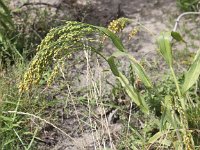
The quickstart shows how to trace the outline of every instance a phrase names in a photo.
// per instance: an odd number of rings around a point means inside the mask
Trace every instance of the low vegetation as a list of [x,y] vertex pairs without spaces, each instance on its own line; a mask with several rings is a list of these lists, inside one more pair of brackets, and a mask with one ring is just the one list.
[[180,10],[187,11],[198,11],[199,10],[200,2],[199,0],[177,0],[177,5],[182,9]]

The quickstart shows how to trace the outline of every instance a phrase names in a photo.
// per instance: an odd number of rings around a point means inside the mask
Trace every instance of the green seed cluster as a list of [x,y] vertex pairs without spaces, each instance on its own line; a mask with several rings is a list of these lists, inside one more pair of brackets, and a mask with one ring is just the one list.
[[37,48],[37,53],[30,64],[29,68],[28,69],[25,73],[23,79],[20,84],[19,87],[20,92],[23,92],[29,90],[34,85],[38,84],[42,77],[45,71],[47,71],[48,66],[53,67],[51,66],[55,66],[49,80],[48,79],[48,84],[50,84],[59,71],[58,66],[56,66],[56,63],[60,62],[60,60],[65,60],[62,58],[69,56],[72,52],[76,51],[81,50],[84,48],[91,49],[90,43],[95,42],[94,38],[92,38],[94,34],[99,33],[99,30],[90,25],[72,21],[69,21],[63,26],[56,28],[51,29],[50,31],[41,43]]
[[50,83],[52,83],[54,79],[57,75],[59,72],[59,67],[60,66],[56,65],[53,70],[50,76],[47,81],[47,84],[48,86],[52,84]]
[[183,134],[184,134],[183,137],[183,142],[185,146],[185,149],[188,150],[192,150],[194,149],[193,146],[192,142],[191,133],[188,132],[188,123],[185,112],[182,107],[181,107],[179,102],[176,101],[175,104],[175,109],[179,112],[180,116],[180,120],[182,124],[182,126],[185,131]]
[[108,26],[108,29],[113,32],[116,33],[122,31],[126,26],[129,21],[129,19],[125,18],[121,17],[123,18],[120,18],[116,20],[114,20],[111,22],[110,23]]
[[129,40],[132,38],[138,33],[139,29],[138,27],[134,27],[129,34]]
[[191,139],[191,133],[186,132],[188,133],[184,135],[183,140],[183,141],[185,145],[185,149],[188,150],[194,150],[194,148],[191,142],[192,137]]

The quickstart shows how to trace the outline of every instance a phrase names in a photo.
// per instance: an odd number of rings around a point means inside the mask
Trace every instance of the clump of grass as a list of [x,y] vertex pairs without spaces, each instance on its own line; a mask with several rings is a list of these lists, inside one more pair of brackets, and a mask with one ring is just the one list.
[[199,6],[200,2],[199,0],[177,0],[177,4],[180,8],[181,10],[186,11],[199,11],[200,10]]
[[[36,92],[32,92],[32,94],[25,94],[23,95],[18,92],[18,88],[17,84],[19,83],[24,66],[14,66],[6,70],[9,72],[2,73],[0,77],[0,114],[0,149],[30,149],[35,146],[35,139],[39,139],[38,136],[40,131],[44,124],[40,123],[39,121],[45,122],[42,120],[37,121],[38,118],[33,118],[34,117],[28,114],[32,114],[33,114],[40,118],[46,116],[45,111],[51,104],[46,101],[41,95]],[[23,114],[17,114],[20,112],[27,112],[27,114],[21,115]]]
[[11,13],[9,9],[2,0],[0,0],[0,62],[1,66],[6,66],[10,64],[14,61],[18,61],[22,59],[22,56],[18,51],[15,46],[12,42],[11,40],[10,33],[14,30],[14,22],[13,24]]

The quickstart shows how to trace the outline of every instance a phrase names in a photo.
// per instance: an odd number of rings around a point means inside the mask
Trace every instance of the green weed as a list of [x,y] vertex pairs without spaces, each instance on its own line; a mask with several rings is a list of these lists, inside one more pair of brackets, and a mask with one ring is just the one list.
[[0,2],[0,61],[1,66],[9,65],[10,64],[14,61],[18,61],[23,59],[22,56],[16,48],[12,40],[13,37],[10,37],[10,33],[11,33],[15,30],[14,23],[13,24],[11,13],[7,6],[6,6],[2,0]]
[[[25,115],[19,114],[19,112],[27,112],[31,114],[37,115],[38,117],[47,115],[45,113],[47,108],[51,105],[51,103],[47,103],[46,99],[38,94],[35,93],[22,95],[18,92],[18,88],[17,85],[20,80],[23,66],[14,66],[8,70],[9,72],[0,75],[0,81],[0,134],[1,138],[0,139],[0,148],[5,150],[12,149],[27,149],[25,150],[32,149],[36,143],[35,140],[38,139],[39,132],[43,126],[43,121],[39,120],[27,114]],[[52,114],[47,114],[50,115]]]
[[199,11],[199,5],[200,1],[198,0],[177,0],[177,5],[179,6],[181,10],[186,11]]

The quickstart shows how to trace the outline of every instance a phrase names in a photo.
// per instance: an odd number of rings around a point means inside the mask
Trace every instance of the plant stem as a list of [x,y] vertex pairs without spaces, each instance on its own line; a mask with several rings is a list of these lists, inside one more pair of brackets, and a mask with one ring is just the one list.
[[185,103],[181,93],[178,81],[175,74],[174,70],[172,66],[170,66],[170,70],[172,74],[176,87],[178,94],[179,100],[181,104],[181,106],[183,109],[184,111],[185,109]]
[[[173,68],[174,67],[170,66],[170,70],[172,74],[176,87],[178,94],[179,100],[183,109],[184,111],[185,109],[185,103],[183,101],[180,89],[178,81]],[[182,139],[179,131],[176,129],[176,131],[177,137],[179,141],[182,141]]]
[[[15,110],[15,112],[19,111],[18,110],[19,105],[20,105],[22,95],[21,93],[18,99],[17,104]],[[14,123],[16,116],[16,114],[18,113],[14,113],[12,120]]]
[[183,97],[181,95],[180,89],[177,78],[176,77],[174,70],[172,66],[170,66],[170,70],[171,72],[176,86],[179,98]]

